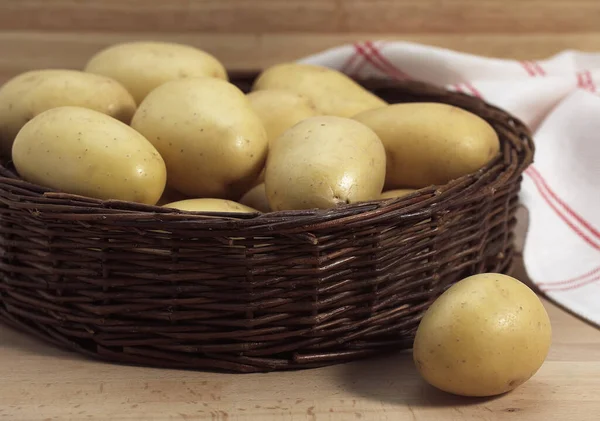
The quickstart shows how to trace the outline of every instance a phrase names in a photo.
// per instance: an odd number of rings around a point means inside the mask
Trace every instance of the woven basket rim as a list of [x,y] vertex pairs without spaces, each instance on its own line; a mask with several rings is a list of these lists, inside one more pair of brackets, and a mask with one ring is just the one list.
[[[45,199],[44,208],[48,210],[52,208],[52,204],[47,203],[47,199],[54,199],[58,202],[56,206],[88,207],[101,208],[111,215],[111,218],[128,217],[134,214],[147,217],[167,218],[171,221],[206,221],[213,225],[224,225],[231,229],[231,224],[242,227],[250,227],[255,224],[273,224],[294,218],[296,224],[304,222],[313,224],[315,220],[328,221],[337,221],[359,214],[364,217],[376,216],[378,212],[397,212],[397,216],[408,215],[417,211],[420,216],[438,210],[443,202],[452,200],[479,179],[483,177],[502,160],[502,150],[498,155],[477,171],[463,176],[441,185],[432,185],[418,189],[411,194],[398,198],[374,200],[351,204],[342,204],[330,209],[287,210],[262,213],[241,213],[194,211],[186,211],[158,206],[111,199],[106,200],[65,193],[43,186],[28,182],[20,178],[18,174],[0,162],[0,183],[11,185],[37,194],[27,199],[28,204],[21,199],[15,200],[12,204],[20,203],[34,211],[36,198]],[[469,97],[468,94],[448,90],[428,83],[417,81],[399,81],[372,78],[356,79],[359,83],[367,86],[371,84],[384,87],[396,84],[411,84],[416,89],[436,89],[448,95]],[[526,125],[516,117],[495,106],[480,100],[480,106],[507,116],[510,124],[528,134],[528,139],[523,139],[533,151],[530,132]],[[500,175],[495,182],[486,186],[489,190],[502,183]],[[245,77],[255,73],[237,72],[231,77]],[[526,160],[520,164],[526,167],[532,160]],[[508,171],[505,167],[501,175]]]
[[[189,212],[128,202],[95,199],[61,193],[24,181],[6,167],[0,166],[0,314],[0,320],[57,345],[107,361],[152,366],[250,372],[308,368],[349,361],[393,349],[410,347],[423,311],[453,282],[479,272],[509,272],[513,257],[515,217],[522,174],[533,158],[534,147],[529,130],[515,117],[477,98],[414,81],[362,81],[370,90],[392,103],[437,100],[467,109],[489,121],[501,139],[501,154],[480,170],[443,185],[427,187],[405,197],[346,205],[331,209],[252,214]],[[252,78],[241,78],[234,82],[247,91]]]

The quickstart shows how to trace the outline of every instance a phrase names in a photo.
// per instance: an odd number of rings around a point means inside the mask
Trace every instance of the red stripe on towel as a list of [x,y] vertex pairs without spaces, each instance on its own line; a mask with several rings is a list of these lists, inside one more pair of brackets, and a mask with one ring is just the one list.
[[483,97],[479,91],[469,82],[463,82],[463,83],[472,93],[475,97],[481,98]]
[[583,78],[583,74],[580,72],[579,71],[576,75],[577,79],[577,86],[581,88],[583,88],[585,87],[585,83]]
[[595,85],[590,70],[583,70],[577,73],[577,85],[579,88],[587,90],[591,92],[596,92],[597,89]]
[[579,276],[569,279],[561,281],[553,282],[541,282],[537,284],[541,286],[544,285],[550,286],[549,287],[557,285],[564,285],[569,284],[586,279],[587,278],[596,274],[600,274],[600,266],[596,268]]
[[373,57],[377,58],[380,63],[382,67],[386,69],[387,73],[397,79],[405,80],[411,78],[396,66],[389,61],[381,52],[377,46],[371,41],[366,41],[365,45],[372,53]]
[[597,275],[597,276],[579,283],[578,284],[574,284],[562,287],[552,288],[547,288],[543,289],[544,292],[563,291],[567,291],[577,289],[587,285],[593,284],[594,283],[600,281],[600,275]]
[[526,71],[529,75],[530,76],[535,77],[536,75],[536,74],[535,70],[531,67],[529,62],[525,61],[521,61],[520,63],[521,65]]
[[351,73],[350,68],[353,66],[357,59],[359,59],[360,55],[355,50],[348,58],[345,63],[344,63],[340,69],[340,71],[344,73],[349,74]]
[[460,83],[456,83],[458,84],[450,85],[450,88],[452,88],[457,92],[461,93],[465,93]]
[[536,71],[538,75],[543,76],[547,75],[545,71],[538,62],[530,62],[531,67]]
[[589,222],[576,212],[553,191],[544,178],[534,166],[530,166],[528,170],[529,172],[534,174],[539,180],[548,192],[553,199],[563,207],[565,211],[591,233],[593,237],[600,240],[600,231],[598,230]]
[[582,72],[584,82],[585,80],[585,84],[589,91],[594,92],[596,92],[596,87],[593,80],[591,73],[588,69]]
[[372,57],[370,52],[365,49],[360,43],[354,43],[354,47],[358,54],[364,59],[353,73],[358,76],[358,73],[367,62],[371,64],[375,68],[388,76],[389,74],[386,69],[382,66]]
[[600,245],[596,244],[594,240],[587,235],[578,227],[563,214],[561,210],[557,207],[553,201],[551,196],[547,192],[543,183],[538,176],[531,166],[526,172],[531,178],[542,197],[561,219],[582,239],[592,247],[600,251]]

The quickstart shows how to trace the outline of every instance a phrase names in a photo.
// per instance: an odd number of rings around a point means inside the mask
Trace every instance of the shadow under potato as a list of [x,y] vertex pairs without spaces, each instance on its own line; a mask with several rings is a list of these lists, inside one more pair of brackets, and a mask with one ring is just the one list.
[[463,397],[444,392],[429,385],[421,378],[414,365],[412,357],[412,351],[409,350],[347,364],[340,371],[340,385],[349,392],[363,398],[396,405],[407,405],[413,407],[442,407],[475,405],[491,401],[499,397]]

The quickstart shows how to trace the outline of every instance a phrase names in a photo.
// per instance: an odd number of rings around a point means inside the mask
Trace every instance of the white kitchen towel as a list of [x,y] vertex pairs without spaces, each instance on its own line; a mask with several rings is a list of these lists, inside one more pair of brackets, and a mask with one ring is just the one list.
[[544,294],[586,319],[600,326],[600,98],[597,87],[600,80],[600,54],[565,51],[546,60],[517,61],[481,57],[443,49],[405,42],[366,41],[339,47],[305,58],[300,62],[324,65],[358,77],[372,76],[426,81],[479,97],[516,115],[533,129],[536,146],[535,162],[525,173],[521,198],[529,213],[529,226],[524,249],[524,263],[530,278]]

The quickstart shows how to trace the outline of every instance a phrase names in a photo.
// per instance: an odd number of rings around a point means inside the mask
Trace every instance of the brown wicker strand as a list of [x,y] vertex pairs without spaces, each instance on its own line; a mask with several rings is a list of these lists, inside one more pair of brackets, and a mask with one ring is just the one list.
[[[292,211],[258,214],[194,213],[113,200],[105,201],[58,192],[20,180],[9,163],[0,167],[0,320],[48,342],[89,356],[115,362],[166,367],[251,372],[315,367],[363,358],[373,354],[410,347],[422,312],[451,284],[476,272],[509,272],[514,252],[513,233],[522,172],[533,160],[534,147],[528,129],[509,114],[477,98],[419,82],[408,81],[370,80],[360,82],[389,102],[436,101],[455,105],[480,115],[496,129],[501,141],[501,153],[483,169],[442,186],[429,186],[403,198],[341,206],[337,209]],[[237,75],[231,79],[247,91],[255,75]]]

